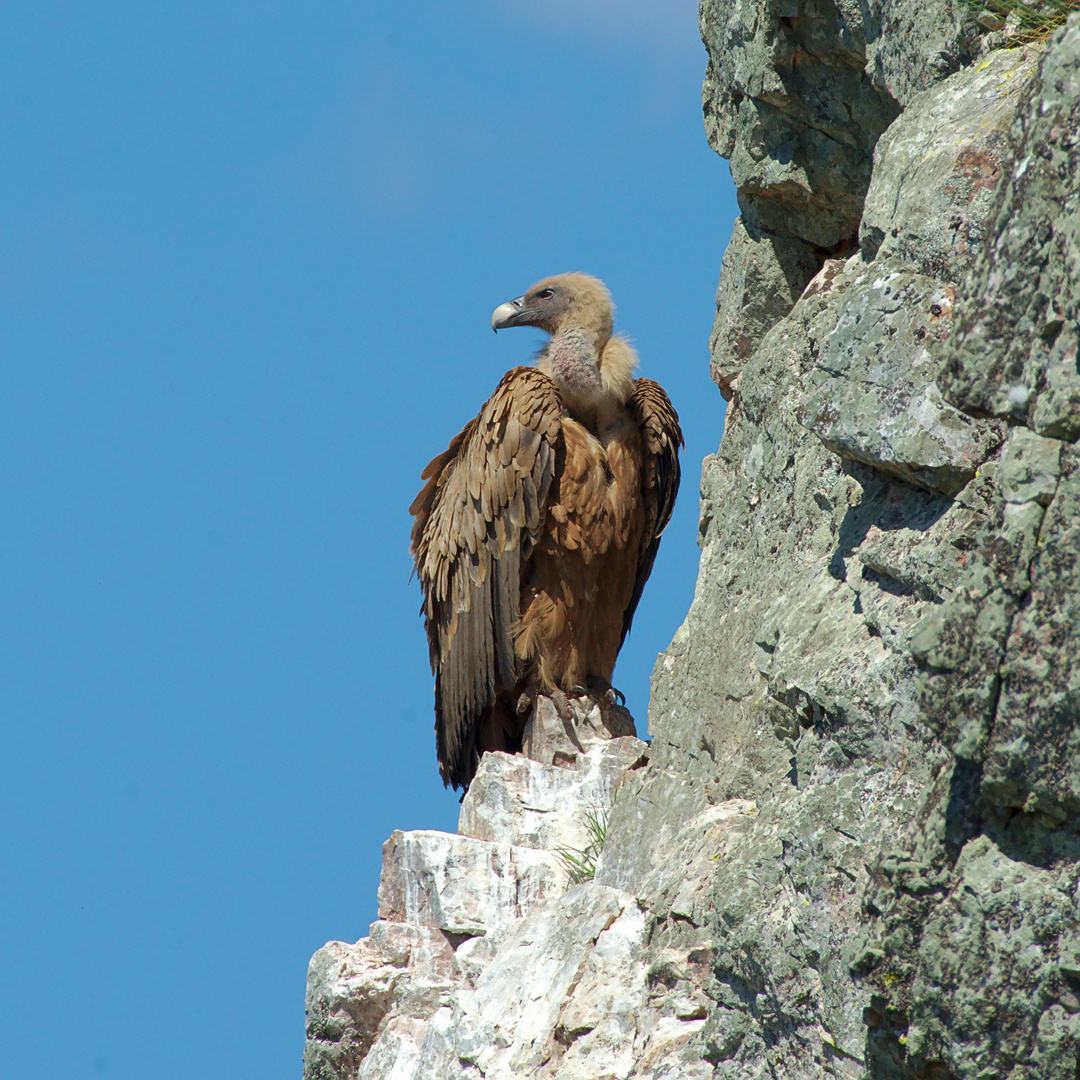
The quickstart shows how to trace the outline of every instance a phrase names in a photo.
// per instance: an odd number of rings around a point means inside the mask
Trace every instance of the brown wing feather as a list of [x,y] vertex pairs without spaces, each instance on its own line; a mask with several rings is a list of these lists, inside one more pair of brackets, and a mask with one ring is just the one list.
[[422,473],[427,482],[409,509],[415,515],[410,547],[424,595],[424,612],[432,667],[436,677],[436,725],[438,758],[444,783],[467,786],[483,749],[480,730],[484,716],[494,708],[498,690],[513,688],[519,675],[512,634],[520,612],[520,577],[522,560],[528,558],[540,534],[561,430],[562,401],[553,382],[536,368],[520,367],[506,374],[480,413]]
[[680,483],[681,473],[677,451],[685,445],[677,414],[663,388],[653,380],[641,378],[634,380],[634,389],[627,405],[637,420],[644,437],[646,455],[642,475],[646,519],[633,596],[624,616],[621,640],[625,640],[646,582],[651,572],[662,534],[670,520]]

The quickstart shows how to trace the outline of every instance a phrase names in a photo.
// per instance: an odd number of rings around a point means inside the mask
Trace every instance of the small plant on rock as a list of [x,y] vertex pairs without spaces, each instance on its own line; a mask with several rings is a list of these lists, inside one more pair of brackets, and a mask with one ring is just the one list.
[[1065,22],[1071,13],[1080,10],[1080,0],[1037,0],[1032,5],[1019,0],[964,0],[965,4],[977,12],[977,22],[985,29],[991,30],[1006,29],[1006,45],[1017,46],[1044,39]]
[[584,849],[568,848],[555,849],[555,854],[566,873],[572,886],[592,880],[595,874],[596,863],[605,844],[608,822],[608,810],[596,807],[585,809],[584,814],[585,827],[589,837],[589,842]]

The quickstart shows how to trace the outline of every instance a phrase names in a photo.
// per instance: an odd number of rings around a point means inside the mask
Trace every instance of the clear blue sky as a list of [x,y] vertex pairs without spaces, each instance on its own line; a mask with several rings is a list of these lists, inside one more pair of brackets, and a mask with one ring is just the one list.
[[644,729],[649,671],[684,615],[694,591],[699,460],[719,443],[724,405],[708,376],[707,342],[721,257],[737,210],[727,167],[705,145],[698,96],[705,63],[693,0],[401,1],[32,2],[0,13],[0,474],[3,486],[0,571],[0,1075],[27,1080],[281,1080],[299,1077],[306,960],[329,938],[358,939],[375,916],[381,844],[394,828],[454,828],[458,802],[438,781],[432,727],[432,685],[407,548],[408,510],[423,466],[478,409],[505,369],[528,360],[540,337],[532,330],[490,333],[490,310],[548,273],[582,269],[607,280],[648,374],[664,383],[682,416],[688,440],[682,495],[615,677]]

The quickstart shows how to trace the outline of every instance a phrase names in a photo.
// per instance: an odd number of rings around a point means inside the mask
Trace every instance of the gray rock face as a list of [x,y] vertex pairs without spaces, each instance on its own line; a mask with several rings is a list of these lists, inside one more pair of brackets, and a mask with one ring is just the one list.
[[723,259],[720,287],[717,294],[717,313],[710,341],[711,373],[725,399],[731,400],[735,380],[767,331],[788,312],[818,268],[818,260],[810,246],[796,238],[770,234],[747,224],[741,217],[736,223]]
[[1072,442],[1080,436],[1080,375],[1077,364],[1080,311],[1080,133],[1080,29],[1074,21],[1058,35],[1026,90],[1008,137],[1012,166],[996,194],[988,251],[972,276],[970,291],[959,306],[957,345],[942,386],[948,397],[966,410],[1005,417],[1043,435]]
[[779,236],[793,236],[824,250],[854,237],[870,172],[872,145],[898,112],[890,95],[876,88],[864,69],[866,58],[864,25],[857,7],[836,5],[829,0],[791,4],[743,0],[733,5],[703,0],[700,23],[710,59],[703,94],[709,143],[730,161],[745,221]]
[[[305,1077],[692,1079],[1075,1080],[1080,1068],[1080,378],[1077,362],[1080,16],[1038,48],[981,54],[999,24],[963,5],[789,3],[785,0],[703,1],[702,30],[710,58],[704,93],[709,141],[731,158],[744,210],[724,259],[713,337],[713,374],[730,403],[720,449],[703,464],[698,588],[687,618],[653,672],[649,746],[630,736],[616,712],[537,713],[528,758],[488,754],[463,805],[459,836],[397,832],[387,844],[379,921],[357,945],[329,944],[312,959]],[[581,809],[607,807],[607,836],[591,882],[568,889],[555,849],[586,846]]]
[[[1078,1060],[1073,956],[1080,849],[1075,830],[1080,709],[1076,603],[1080,582],[1071,417],[1077,263],[1070,230],[1078,201],[1072,139],[1076,138],[1075,29],[1039,52],[994,54],[942,81],[957,64],[876,79],[909,107],[877,143],[857,256],[827,260],[786,316],[761,297],[736,350],[737,319],[718,320],[713,370],[732,399],[720,452],[706,462],[702,484],[702,566],[695,604],[653,677],[650,763],[616,801],[604,868],[624,863],[618,886],[637,892],[675,833],[713,799],[750,798],[757,807],[754,825],[715,871],[704,923],[714,949],[714,1000],[700,1045],[716,1076],[1074,1076]],[[1027,155],[1055,165],[1029,200],[1008,198]],[[868,50],[878,75],[899,46],[883,35]],[[750,144],[731,105],[726,128],[707,119],[707,130]],[[1040,337],[1031,307],[1072,316]],[[1035,419],[1041,393],[1053,394],[1052,421]],[[707,42],[725,41],[726,23],[717,18]],[[1016,384],[1034,390],[1018,408]],[[1006,431],[993,417],[1028,423]],[[1011,372],[999,357],[1021,355]]]
[[870,178],[873,145],[899,111],[895,100],[865,73],[866,40],[861,12],[850,5],[839,7],[830,2],[791,5],[775,0],[741,0],[733,5],[713,0],[701,0],[701,32],[709,57],[703,89],[704,122],[710,145],[730,162],[742,212],[723,260],[711,346],[713,377],[729,400],[737,377],[771,326],[784,316],[828,255],[855,248],[863,198]]
[[950,0],[932,4],[920,3],[915,0],[871,0],[865,7],[867,51],[867,70],[874,84],[884,88],[906,109],[914,96],[977,59],[982,50],[975,8],[970,5]]
[[[877,140],[916,95],[941,81],[979,54],[983,46],[971,7],[953,0],[928,5],[915,0],[878,0],[860,5],[823,0],[701,0],[701,32],[709,57],[703,88],[704,121],[710,145],[730,162],[742,213],[723,261],[711,347],[713,377],[729,399],[734,381],[770,327],[783,317],[827,258],[850,254],[856,248]],[[969,152],[949,163],[942,143],[937,168],[953,169],[951,190],[937,184],[936,206],[928,209],[939,245],[948,248],[976,240],[979,227],[966,219],[979,216],[993,177],[995,138],[982,134],[970,116],[959,119],[973,135]],[[997,84],[1010,61],[998,61],[993,72],[982,74],[977,92],[959,95],[956,109],[988,107],[985,83]],[[881,204],[869,235],[892,226],[888,204]],[[924,177],[905,194],[912,201],[927,189]],[[879,195],[896,188],[898,176],[877,185]],[[907,207],[899,218],[906,223],[914,216]],[[934,99],[951,109],[952,96]],[[925,124],[906,135],[917,140]],[[959,210],[963,227],[952,221]]]
[[[706,900],[672,935],[698,928],[713,941],[715,1004],[698,1048],[723,1077],[770,1076],[782,1060],[786,1076],[857,1075],[866,1053],[865,1013],[873,993],[849,974],[851,941],[863,921],[862,902],[882,842],[898,847],[945,752],[921,718],[911,640],[925,616],[956,588],[964,572],[964,549],[985,518],[988,500],[976,479],[951,499],[1000,437],[997,428],[946,408],[912,407],[941,364],[940,346],[914,334],[909,312],[929,313],[942,284],[890,263],[865,265],[857,258],[826,273],[768,334],[740,377],[719,453],[707,462],[703,479],[702,570],[692,612],[653,675],[650,768],[637,773],[615,803],[604,871],[628,848],[619,887],[639,894],[671,843],[656,821],[692,821],[712,800],[749,799],[758,806],[753,828],[714,866]],[[977,448],[943,484],[942,414]],[[845,430],[845,458],[828,449],[838,441],[833,424]],[[808,411],[825,426],[820,435],[804,426]],[[900,479],[904,474],[938,479],[917,487]],[[884,293],[889,280],[904,282],[893,299]],[[836,416],[814,406],[832,397]]]
[[881,962],[870,978],[880,989],[874,1050],[879,1060],[895,1061],[900,1040],[914,1063],[941,1060],[957,1075],[1075,1076],[1080,1030],[1072,955],[1080,911],[1080,836],[1077,831],[1080,724],[1080,651],[1077,640],[1080,503],[1076,449],[1015,427],[1001,455],[992,510],[976,539],[970,565],[953,597],[916,634],[912,650],[925,669],[919,681],[923,708],[955,756],[926,797],[925,827],[911,835],[902,849],[883,856],[869,900],[872,920],[867,939],[881,942]]
[[862,462],[914,484],[952,495],[958,493],[1001,441],[1002,431],[973,420],[944,401],[935,381],[950,329],[954,290],[910,270],[908,264],[883,257],[868,265],[855,255],[850,269],[833,279],[831,300],[808,325],[811,389],[798,409],[798,420],[840,457]]
[[[1021,94],[1030,78],[1035,61],[1033,49],[993,52],[985,61],[951,76],[942,87],[918,94],[875,146],[873,179],[866,196],[860,228],[860,246],[865,259],[893,256],[917,268],[923,274],[955,283],[970,270],[972,260],[981,251],[1003,167],[1011,158],[1008,135]],[[939,137],[951,124],[959,137],[948,140]]]
[[[1053,143],[1080,114],[1080,29],[1075,18],[1042,55],[1009,133],[1012,158],[997,192],[990,241],[975,263],[941,382],[958,405],[978,415],[995,412],[1021,424],[1012,427],[997,460],[979,472],[989,484],[990,504],[957,587],[911,640],[919,675],[919,707],[952,757],[927,795],[920,827],[880,860],[866,904],[872,917],[866,939],[879,958],[867,981],[876,988],[871,1056],[883,1076],[909,1076],[937,1061],[953,1075],[1072,1078],[1078,1067],[1077,979],[1072,970],[1080,876],[1080,836],[1077,831],[1080,729],[1080,650],[1077,632],[1080,548],[1076,429],[1070,426],[1068,379],[1075,377],[1076,349],[1065,340],[1066,362],[1030,320],[1033,311],[1066,306],[1080,283],[1068,208],[1078,202],[1075,158],[1056,152]],[[1039,169],[1048,158],[1060,167],[1018,200],[1029,157]],[[1032,400],[1009,401],[1011,380],[1031,379]],[[1042,235],[1043,246],[1015,247],[1022,236]],[[1047,206],[1047,189],[1063,207],[1060,216]],[[1047,435],[1061,430],[1073,432],[1073,444]]]

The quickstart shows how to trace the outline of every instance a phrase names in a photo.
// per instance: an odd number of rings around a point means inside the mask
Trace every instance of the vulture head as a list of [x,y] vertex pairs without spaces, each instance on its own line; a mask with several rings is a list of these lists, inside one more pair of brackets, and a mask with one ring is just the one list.
[[546,278],[534,285],[523,295],[500,305],[492,314],[492,326],[495,331],[513,326],[535,326],[556,337],[571,329],[584,330],[592,336],[597,352],[601,351],[612,335],[614,306],[606,286],[598,279],[582,273],[567,273]]
[[551,334],[551,340],[539,353],[537,366],[557,384],[570,411],[584,417],[600,417],[621,407],[632,391],[636,353],[623,335],[613,335],[614,307],[610,293],[602,281],[585,273],[568,273],[545,278],[533,286],[523,295],[500,305],[492,314],[493,330],[519,326],[534,326]]

